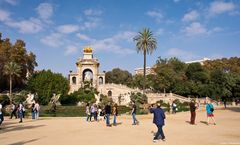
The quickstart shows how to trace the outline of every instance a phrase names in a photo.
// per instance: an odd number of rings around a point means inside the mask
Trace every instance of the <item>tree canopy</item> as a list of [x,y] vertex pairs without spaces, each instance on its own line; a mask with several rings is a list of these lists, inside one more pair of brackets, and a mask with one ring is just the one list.
[[26,46],[25,42],[22,40],[15,40],[17,41],[13,44],[11,43],[9,38],[2,39],[2,35],[0,32],[0,92],[6,90],[8,90],[9,83],[8,83],[10,78],[8,77],[4,77],[4,69],[3,69],[5,65],[11,62],[14,63],[18,64],[21,68],[21,72],[19,77],[13,80],[13,88],[22,88],[25,84],[27,79],[27,75],[31,75],[33,73],[34,69],[37,65],[36,58],[35,54],[31,52],[28,52]]
[[42,104],[48,104],[53,94],[56,94],[67,95],[67,94],[69,90],[69,83],[67,79],[60,74],[58,73],[54,73],[49,70],[42,70],[42,71],[34,73],[29,80],[27,84],[27,90],[28,90],[33,93],[37,93],[38,97],[38,101]]

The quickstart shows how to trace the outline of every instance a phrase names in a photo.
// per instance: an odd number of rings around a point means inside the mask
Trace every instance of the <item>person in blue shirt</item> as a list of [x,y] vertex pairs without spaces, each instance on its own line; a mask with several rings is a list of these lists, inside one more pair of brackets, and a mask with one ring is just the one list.
[[164,142],[165,140],[165,136],[163,130],[164,129],[162,129],[165,124],[164,119],[165,121],[165,115],[163,109],[162,109],[160,104],[157,104],[157,107],[153,107],[153,104],[150,108],[150,113],[153,113],[154,117],[153,115],[153,123],[157,126],[158,130],[153,140],[153,142],[156,142],[159,138],[160,135],[161,137],[161,138]]
[[210,118],[211,118],[214,124],[215,126],[216,124],[214,117],[213,110],[214,112],[214,107],[212,103],[212,101],[207,101],[206,107],[207,117],[207,126],[209,123]]

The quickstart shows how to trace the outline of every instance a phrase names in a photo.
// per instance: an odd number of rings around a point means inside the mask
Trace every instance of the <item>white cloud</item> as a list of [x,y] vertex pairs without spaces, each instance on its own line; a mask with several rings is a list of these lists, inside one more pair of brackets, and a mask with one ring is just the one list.
[[182,60],[191,60],[197,57],[191,52],[187,51],[177,48],[170,48],[165,54],[166,56],[171,57],[176,57]]
[[75,32],[79,30],[79,26],[78,25],[70,24],[65,24],[67,25],[62,25],[57,27],[57,31],[61,33],[65,33],[66,34]]
[[130,54],[135,52],[135,51],[129,48],[124,47],[122,44],[123,42],[126,43],[126,39],[129,44],[130,40],[131,40],[132,43],[133,36],[137,33],[129,31],[124,31],[126,32],[121,32],[111,37],[106,38],[101,40],[96,40],[93,44],[93,48],[97,50],[103,50],[119,54]]
[[84,34],[78,33],[75,35],[82,40],[87,41],[95,41],[95,40],[91,38]]
[[[6,11],[0,9],[0,21],[3,21],[4,24],[12,28],[19,29],[17,30],[21,33],[36,33],[41,31],[46,24],[46,23],[44,25],[44,21],[45,22],[50,22],[49,19],[52,15],[53,11],[53,6],[52,8],[51,4],[46,3],[42,3],[34,10],[36,10],[39,16],[39,18],[36,18],[32,17],[28,19],[18,20],[15,17],[14,19],[10,17],[10,13]],[[11,0],[7,2],[11,3],[10,2],[14,3],[16,1],[12,0],[11,2]]]
[[35,18],[30,18],[29,20],[15,21],[7,21],[5,24],[10,27],[19,29],[19,32],[22,33],[36,33],[42,30],[43,29],[42,26],[41,21]]
[[84,14],[87,16],[100,16],[103,12],[100,10],[90,9],[86,9],[85,11],[84,9]]
[[4,21],[2,22],[10,20],[10,13],[8,11],[2,10],[0,8],[0,21]]
[[207,28],[200,23],[198,22],[194,22],[190,24],[191,25],[186,27],[182,30],[181,30],[184,34],[185,32],[185,35],[189,36],[204,35],[202,34],[210,35],[215,33],[222,32],[223,30],[223,28],[217,27],[207,29]]
[[207,29],[202,25],[198,22],[194,22],[189,26],[188,26],[182,30],[187,36],[190,36],[202,34],[206,34],[207,33]]
[[211,31],[210,29],[210,33],[222,32],[223,30],[223,29],[219,27],[217,27],[213,28]]
[[218,1],[214,1],[216,2],[212,2],[210,5],[209,12],[210,15],[215,15],[224,13],[229,12],[231,12],[237,7],[233,4],[235,3],[230,2]]
[[154,18],[157,22],[161,22],[162,18],[163,20],[163,15],[160,11],[154,10],[152,11],[148,11],[146,14],[151,17]]
[[112,37],[114,40],[126,40],[130,42],[133,41],[133,37],[137,34],[136,32],[128,31],[123,31],[125,32],[121,32],[117,34]]
[[70,45],[66,47],[65,55],[70,55],[75,53],[79,50],[78,49],[76,46]]
[[40,18],[44,20],[48,20],[53,14],[53,6],[49,3],[41,3],[36,9],[37,12]]
[[196,10],[192,10],[194,11],[191,11],[187,13],[186,13],[182,19],[182,21],[189,22],[190,21],[194,21],[198,19],[199,15],[199,14]]
[[57,47],[63,45],[63,41],[62,43],[61,39],[63,36],[59,33],[53,33],[41,39],[40,41],[46,45],[52,47]]
[[18,1],[19,0],[5,0],[6,2],[12,5],[17,5]]

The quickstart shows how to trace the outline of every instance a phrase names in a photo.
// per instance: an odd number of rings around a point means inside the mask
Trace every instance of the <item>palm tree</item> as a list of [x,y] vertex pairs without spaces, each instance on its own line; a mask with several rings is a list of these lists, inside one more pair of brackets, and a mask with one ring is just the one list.
[[4,67],[4,74],[9,76],[9,88],[10,86],[9,92],[9,96],[10,104],[12,104],[12,81],[14,76],[19,77],[21,72],[21,65],[20,67],[17,63],[13,62],[9,62],[11,63],[7,63]]
[[143,93],[145,93],[145,88],[146,72],[146,54],[152,54],[153,50],[155,50],[157,47],[157,41],[155,37],[153,35],[152,30],[151,32],[149,28],[144,28],[141,33],[140,31],[137,36],[135,36],[133,40],[136,42],[136,46],[138,54],[139,52],[143,52],[144,58],[144,74],[143,89]]

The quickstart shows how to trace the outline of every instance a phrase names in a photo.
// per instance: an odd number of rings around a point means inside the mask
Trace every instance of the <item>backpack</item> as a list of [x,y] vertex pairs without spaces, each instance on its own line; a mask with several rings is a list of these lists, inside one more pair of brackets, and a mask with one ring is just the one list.
[[209,105],[211,113],[212,112],[214,112],[214,108]]
[[210,108],[210,111],[213,112],[214,112],[214,108]]

